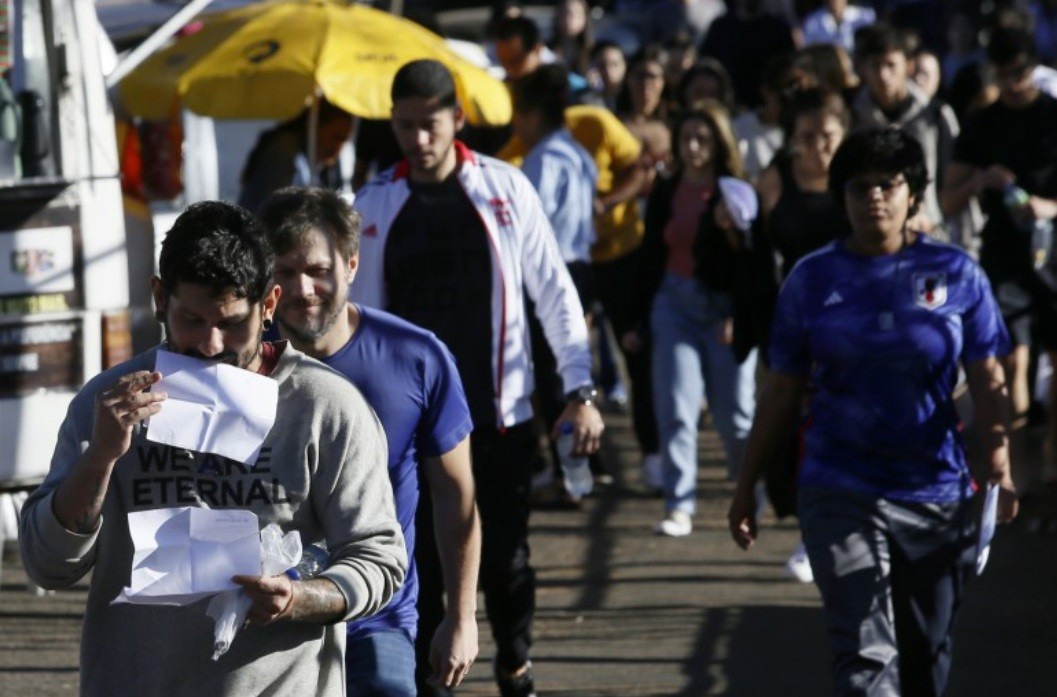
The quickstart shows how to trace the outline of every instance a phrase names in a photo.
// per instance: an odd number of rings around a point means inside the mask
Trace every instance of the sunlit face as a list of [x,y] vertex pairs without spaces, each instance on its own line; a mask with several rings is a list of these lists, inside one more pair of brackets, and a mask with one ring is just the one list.
[[461,108],[441,106],[437,100],[417,97],[408,97],[395,101],[392,112],[392,127],[401,150],[409,160],[413,172],[421,174],[433,173],[445,164],[451,156],[456,134],[463,126],[464,118]]
[[696,50],[692,47],[679,47],[668,50],[668,58],[666,66],[666,81],[675,86],[685,73],[693,64],[697,56]]
[[660,102],[665,84],[664,70],[661,64],[653,61],[645,61],[636,65],[628,76],[630,94],[637,111],[650,111],[656,108]]
[[626,74],[626,62],[623,54],[617,47],[610,47],[601,51],[597,63],[597,68],[602,79],[606,87],[615,87],[620,85],[624,81]]
[[343,146],[352,134],[353,121],[352,117],[344,117],[338,116],[321,123],[318,131],[317,154],[317,162],[321,164],[330,165],[335,162]]
[[831,161],[845,134],[845,130],[840,120],[834,115],[816,111],[802,114],[795,119],[792,142],[799,164],[810,171],[820,175],[828,172]]
[[712,164],[715,158],[716,142],[715,135],[707,122],[699,119],[689,119],[681,125],[678,136],[678,146],[680,159],[684,167],[691,170],[702,170]]
[[174,352],[201,359],[225,363],[252,370],[258,367],[262,334],[262,320],[273,315],[279,295],[279,288],[273,288],[260,303],[253,304],[244,298],[237,298],[230,290],[216,297],[209,287],[193,283],[178,282],[172,294],[167,297],[159,278],[155,277],[150,280],[156,307],[164,318],[169,348]]
[[863,61],[863,78],[872,97],[880,105],[886,107],[895,106],[907,96],[908,67],[905,54],[900,51],[891,51],[882,55],[870,56]]
[[913,201],[906,178],[902,173],[880,172],[870,172],[854,176],[845,183],[845,206],[854,234],[864,239],[875,240],[901,235]]
[[509,39],[498,39],[495,46],[497,59],[504,70],[508,80],[513,80],[535,71],[541,63],[541,54],[540,47],[530,49],[525,47],[521,37],[513,37]]
[[327,335],[345,309],[349,286],[352,281],[357,261],[356,256],[350,261],[344,260],[332,237],[316,229],[311,229],[303,239],[288,252],[275,259],[275,279],[282,292],[275,315],[285,333],[289,333],[297,342],[311,343]]
[[705,73],[695,76],[687,85],[684,91],[684,100],[686,105],[691,105],[706,99],[720,100],[722,93],[722,86],[719,80],[713,75]]
[[556,27],[560,35],[566,37],[577,37],[585,30],[587,21],[586,8],[583,0],[564,0],[557,9],[557,23]]
[[923,53],[917,58],[915,72],[913,78],[915,82],[926,94],[930,98],[934,97],[938,93],[941,81],[941,67],[935,55],[928,53]]

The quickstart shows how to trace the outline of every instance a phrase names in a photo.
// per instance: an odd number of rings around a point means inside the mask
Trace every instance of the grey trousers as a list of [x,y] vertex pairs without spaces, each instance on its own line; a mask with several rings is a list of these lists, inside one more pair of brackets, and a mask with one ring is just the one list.
[[951,628],[961,599],[963,584],[973,568],[975,522],[971,513],[970,500],[947,503],[921,503],[893,500],[854,492],[806,488],[799,492],[800,525],[816,582],[822,596],[833,653],[833,671],[836,695],[880,697],[939,697],[946,689],[951,657]]

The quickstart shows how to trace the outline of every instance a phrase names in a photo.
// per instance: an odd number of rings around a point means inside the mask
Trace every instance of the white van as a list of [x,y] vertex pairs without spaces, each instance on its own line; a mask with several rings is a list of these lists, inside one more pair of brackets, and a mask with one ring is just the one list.
[[143,335],[136,349],[154,342],[158,334],[150,309],[148,279],[153,267],[150,225],[133,228],[135,235],[126,235],[114,120],[104,83],[101,49],[104,43],[92,0],[0,0],[0,221],[0,491],[35,485],[47,474],[57,429],[73,396],[85,381],[106,367],[132,356],[134,335]]

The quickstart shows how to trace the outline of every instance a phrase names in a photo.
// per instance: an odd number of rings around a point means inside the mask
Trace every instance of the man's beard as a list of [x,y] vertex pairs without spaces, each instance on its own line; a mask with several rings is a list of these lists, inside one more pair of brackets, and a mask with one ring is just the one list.
[[[295,326],[288,322],[284,318],[285,313],[279,312],[275,316],[282,328],[291,335],[296,342],[303,343],[312,343],[327,334],[334,326],[341,314],[345,309],[345,302],[340,302],[336,301],[320,303],[324,311],[320,323],[314,327],[305,322],[299,326]],[[297,308],[297,312],[301,312],[304,303],[298,303],[302,306]]]
[[[258,332],[258,340],[254,346],[241,354],[232,350],[225,350],[213,356],[206,356],[196,349],[192,348],[178,352],[182,355],[209,362],[226,364],[241,368],[247,369],[260,354],[263,341],[263,329]],[[172,342],[172,334],[166,321],[161,321],[164,329],[166,342],[171,350],[175,348]]]

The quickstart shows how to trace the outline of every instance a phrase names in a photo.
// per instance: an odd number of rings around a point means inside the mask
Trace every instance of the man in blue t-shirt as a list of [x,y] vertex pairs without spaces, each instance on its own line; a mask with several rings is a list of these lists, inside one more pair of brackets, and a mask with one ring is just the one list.
[[[458,686],[477,656],[476,591],[480,551],[480,529],[476,507],[469,444],[472,421],[460,378],[450,352],[433,334],[385,312],[346,301],[358,265],[359,217],[338,194],[325,190],[292,187],[278,191],[265,202],[260,215],[276,253],[275,278],[282,291],[276,316],[282,335],[303,351],[347,376],[361,391],[385,428],[389,448],[388,465],[399,520],[405,536],[409,558],[407,581],[385,609],[371,618],[348,624],[346,659],[348,695],[413,697],[417,694],[415,641],[420,644],[419,677],[441,687]],[[448,607],[428,609],[444,615],[434,636],[417,638],[419,574],[442,575]],[[436,531],[436,549],[426,540],[416,546],[416,510],[420,520],[431,511]],[[427,495],[420,500],[420,483]]]

